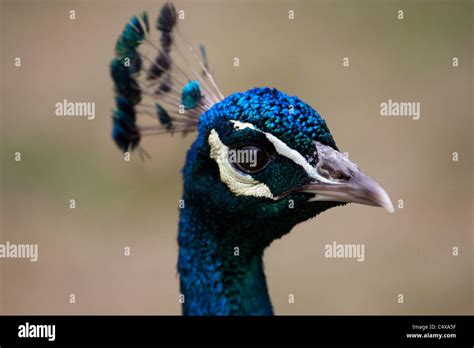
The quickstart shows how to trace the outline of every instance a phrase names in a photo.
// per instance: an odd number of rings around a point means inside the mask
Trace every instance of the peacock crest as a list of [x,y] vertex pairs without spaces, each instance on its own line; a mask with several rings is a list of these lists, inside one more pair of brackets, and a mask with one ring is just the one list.
[[[113,112],[113,138],[119,148],[124,152],[138,148],[141,154],[147,154],[139,145],[142,136],[164,133],[187,132],[196,130],[200,116],[218,102],[224,99],[209,69],[205,47],[201,44],[198,54],[178,30],[178,13],[172,3],[166,3],[162,8],[155,24],[156,31],[151,30],[149,17],[147,12],[132,17],[126,25],[115,46],[115,56],[110,65],[111,74],[115,87],[116,108]],[[172,53],[173,46],[177,59]],[[176,59],[182,60],[179,65]]]

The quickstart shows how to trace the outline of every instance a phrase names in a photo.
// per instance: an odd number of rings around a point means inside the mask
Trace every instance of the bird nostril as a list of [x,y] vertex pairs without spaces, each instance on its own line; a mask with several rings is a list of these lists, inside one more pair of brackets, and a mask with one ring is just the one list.
[[328,177],[328,178],[340,180],[349,180],[353,177],[347,171],[347,173],[342,169],[336,169],[326,164],[322,164],[324,165],[321,165],[320,169],[326,172]]

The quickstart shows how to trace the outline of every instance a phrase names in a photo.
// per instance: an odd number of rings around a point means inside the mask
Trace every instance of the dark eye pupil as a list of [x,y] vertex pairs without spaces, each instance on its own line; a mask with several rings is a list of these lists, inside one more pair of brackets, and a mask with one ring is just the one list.
[[261,170],[266,166],[269,161],[269,156],[266,151],[256,146],[250,145],[246,145],[238,147],[229,149],[229,161],[238,169],[246,173],[255,173]]

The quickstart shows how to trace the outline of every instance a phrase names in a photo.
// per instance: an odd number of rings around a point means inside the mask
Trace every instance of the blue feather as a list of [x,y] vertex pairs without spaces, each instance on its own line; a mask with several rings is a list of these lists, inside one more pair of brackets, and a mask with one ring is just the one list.
[[184,87],[181,93],[181,100],[183,105],[186,110],[195,108],[199,103],[202,97],[203,97],[201,91],[200,86],[198,81],[194,80],[193,81],[189,81]]

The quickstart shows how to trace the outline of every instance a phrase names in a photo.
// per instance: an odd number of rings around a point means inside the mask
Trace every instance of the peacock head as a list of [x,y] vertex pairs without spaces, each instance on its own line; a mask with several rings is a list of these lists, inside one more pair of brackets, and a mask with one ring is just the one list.
[[312,107],[297,98],[271,88],[255,88],[243,93],[234,93],[214,105],[200,117],[197,138],[188,154],[184,171],[184,199],[192,202],[215,224],[223,226],[227,237],[235,241],[244,240],[251,234],[253,244],[265,247],[273,240],[288,232],[293,226],[326,210],[350,202],[383,207],[393,213],[393,206],[386,192],[374,181],[365,175],[339,151],[323,118]]
[[[174,35],[178,17],[173,4],[167,3],[162,8],[155,25],[160,35],[160,48],[151,42],[149,17],[146,12],[132,18],[117,41],[116,55],[111,64],[111,74],[115,86],[117,107],[113,114],[113,137],[119,148],[125,152],[138,148],[142,136],[150,134],[198,131],[198,136],[188,153],[184,173],[184,205],[199,210],[197,217],[208,226],[218,226],[214,229],[223,235],[215,236],[236,243],[246,243],[261,249],[290,230],[293,226],[330,208],[350,202],[384,207],[392,213],[393,207],[385,191],[374,181],[365,175],[339,151],[325,122],[315,110],[299,99],[271,88],[255,88],[243,93],[234,93],[224,98],[209,70],[206,53],[202,45],[200,58],[184,39],[182,46],[188,49],[202,70],[201,74],[188,65],[192,73],[188,74],[172,59],[171,48],[180,37]],[[139,49],[143,44],[159,51],[154,61]],[[160,124],[149,126],[140,126],[142,116],[152,116]],[[196,76],[199,80],[193,80],[189,76]]]

